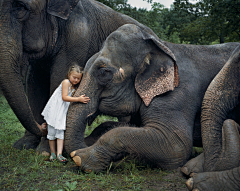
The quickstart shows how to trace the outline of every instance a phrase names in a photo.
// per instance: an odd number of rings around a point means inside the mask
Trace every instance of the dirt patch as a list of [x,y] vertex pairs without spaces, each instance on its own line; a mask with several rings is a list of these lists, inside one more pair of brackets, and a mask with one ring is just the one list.
[[181,174],[177,169],[176,171],[172,171],[172,172],[164,176],[163,176],[161,181],[156,181],[154,186],[148,186],[149,191],[150,190],[154,190],[175,191],[188,191],[188,190],[185,185],[185,183],[187,179],[183,176]]

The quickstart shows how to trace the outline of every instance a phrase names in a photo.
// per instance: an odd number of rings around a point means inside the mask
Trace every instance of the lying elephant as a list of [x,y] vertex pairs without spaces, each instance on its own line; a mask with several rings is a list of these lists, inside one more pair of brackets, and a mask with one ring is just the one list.
[[[174,44],[168,42],[164,42],[150,34],[148,31],[135,25],[128,24],[121,27],[110,35],[109,35],[100,51],[89,59],[85,67],[83,78],[75,95],[78,96],[84,94],[90,97],[89,104],[74,103],[70,105],[67,117],[67,127],[65,135],[65,148],[78,166],[85,170],[90,170],[99,171],[104,169],[109,165],[111,161],[120,159],[127,154],[133,155],[164,169],[173,169],[178,167],[184,165],[189,158],[192,150],[192,146],[200,140],[194,140],[193,136],[198,129],[200,124],[199,117],[203,96],[209,84],[227,61],[231,53],[239,43],[228,43],[220,45],[205,46]],[[87,147],[84,141],[84,133],[87,122],[91,122],[94,117],[99,113],[124,118],[130,123],[135,125],[135,127],[124,125],[114,128],[105,133],[92,145]]]
[[239,133],[240,128],[238,124],[240,124],[240,103],[239,105],[240,97],[240,45],[235,50],[232,55],[224,66],[211,83],[208,88],[204,97],[203,101],[201,121],[202,123],[203,154],[189,161],[182,169],[183,172],[188,175],[193,173],[193,177],[186,182],[190,190],[210,191],[233,190],[240,191],[240,138]]
[[[24,148],[36,148],[40,141],[42,133],[37,126],[36,121],[40,124],[44,122],[41,113],[47,101],[52,93],[64,78],[70,65],[76,63],[83,67],[89,58],[99,50],[107,36],[125,23],[134,23],[140,26],[141,24],[135,20],[125,15],[121,14],[102,4],[93,0],[30,0],[26,1],[22,0],[1,0],[0,7],[0,86],[10,106],[26,130],[26,134],[13,145],[20,149]],[[26,84],[27,98],[22,80],[24,77]],[[48,145],[42,144],[42,150],[46,150]]]

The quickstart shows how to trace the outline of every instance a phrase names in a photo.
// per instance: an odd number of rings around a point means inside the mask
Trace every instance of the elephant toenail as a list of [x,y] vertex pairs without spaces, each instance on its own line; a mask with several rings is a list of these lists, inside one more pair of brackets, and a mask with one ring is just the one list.
[[74,151],[70,153],[70,156],[73,157],[75,156],[76,151]]
[[182,167],[181,170],[185,175],[189,175],[188,168],[186,167]]
[[189,190],[192,190],[193,184],[193,178],[191,178],[186,181],[186,185]]
[[190,174],[190,177],[192,177],[198,173],[194,173],[194,172]]
[[81,158],[79,156],[75,156],[74,158],[73,156],[73,159],[77,166],[81,166]]

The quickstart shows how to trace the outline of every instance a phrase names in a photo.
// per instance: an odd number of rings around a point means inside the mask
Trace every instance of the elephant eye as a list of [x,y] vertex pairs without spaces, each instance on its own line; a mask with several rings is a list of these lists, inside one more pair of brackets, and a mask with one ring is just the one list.
[[12,7],[12,9],[13,7],[12,12],[15,17],[16,18],[21,21],[23,21],[27,19],[29,14],[29,7],[28,9],[27,5],[22,2],[18,1],[17,1],[13,3]]
[[102,85],[106,85],[111,81],[113,77],[113,73],[111,69],[107,68],[103,67],[105,68],[99,68],[97,71],[96,76],[99,84]]

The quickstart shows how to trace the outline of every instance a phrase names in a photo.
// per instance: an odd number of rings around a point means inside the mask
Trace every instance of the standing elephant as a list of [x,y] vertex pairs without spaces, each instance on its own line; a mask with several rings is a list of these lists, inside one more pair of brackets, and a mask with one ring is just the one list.
[[182,169],[184,173],[188,175],[193,172],[194,174],[192,178],[187,181],[188,188],[191,190],[193,189],[201,191],[218,191],[229,190],[240,191],[240,143],[239,128],[240,120],[240,46],[238,46],[222,69],[216,76],[209,86],[203,100],[201,122],[202,126],[203,152],[200,156],[189,161]]
[[[205,46],[174,44],[162,41],[151,34],[145,29],[132,24],[128,24],[121,27],[110,35],[107,38],[102,49],[96,54],[90,58],[85,67],[83,78],[75,95],[76,96],[83,94],[89,96],[91,101],[87,104],[80,104],[76,103],[70,104],[67,117],[67,126],[65,136],[65,148],[78,166],[85,170],[90,170],[99,171],[104,169],[109,165],[111,161],[120,159],[127,154],[133,155],[158,166],[164,169],[173,169],[183,165],[189,159],[192,149],[193,144],[197,144],[197,140],[193,138],[200,125],[199,116],[204,94],[209,84],[227,61],[231,53],[239,43],[230,43],[219,45]],[[84,140],[84,133],[87,122],[91,122],[94,117],[100,113],[128,119],[128,122],[135,125],[135,127],[131,127],[127,125],[119,125],[103,134],[93,145],[86,147]]]
[[[24,148],[35,148],[39,144],[42,133],[35,123],[42,124],[43,120],[41,113],[49,97],[64,78],[70,65],[76,63],[83,67],[88,59],[99,50],[107,36],[125,23],[134,23],[140,26],[141,24],[135,20],[125,15],[121,14],[102,4],[93,0],[0,0],[0,86],[9,104],[21,123],[27,131],[24,136],[13,145],[20,149]],[[23,80],[26,85],[24,89]],[[26,98],[25,89],[27,93]]]

